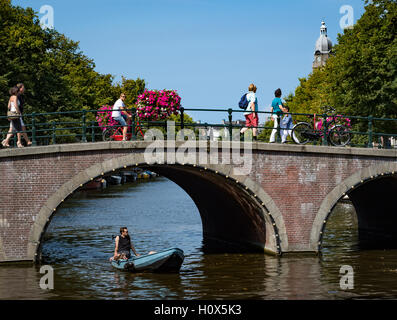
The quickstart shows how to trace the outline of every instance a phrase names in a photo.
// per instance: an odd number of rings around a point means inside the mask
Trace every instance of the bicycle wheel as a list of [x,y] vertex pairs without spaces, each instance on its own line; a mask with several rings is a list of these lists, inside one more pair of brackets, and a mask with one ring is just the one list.
[[311,135],[313,135],[313,130],[311,126],[307,123],[306,122],[302,122],[297,124],[293,127],[292,133],[292,137],[295,143],[303,145],[311,141]]
[[345,146],[349,144],[351,140],[352,136],[347,127],[346,127],[342,125],[336,125],[330,130],[329,135],[329,139],[332,145],[337,146]]
[[113,132],[111,129],[108,128],[104,130],[102,134],[103,140],[104,141],[110,141],[112,140],[112,136]]

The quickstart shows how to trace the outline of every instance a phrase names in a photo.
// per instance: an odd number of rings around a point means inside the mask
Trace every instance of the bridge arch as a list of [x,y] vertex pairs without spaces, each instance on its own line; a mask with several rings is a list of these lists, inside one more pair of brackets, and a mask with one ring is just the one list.
[[4,249],[1,237],[0,238],[0,261],[1,261],[5,260]]
[[[328,194],[323,201],[313,223],[310,239],[310,248],[314,251],[321,252],[323,237],[326,225],[333,210],[339,201],[347,195],[352,202],[356,210],[359,226],[359,234],[360,242],[366,238],[365,233],[371,233],[370,238],[374,239],[374,232],[381,236],[379,232],[383,233],[390,221],[382,221],[382,218],[374,219],[374,215],[369,212],[375,209],[379,212],[385,213],[392,207],[392,211],[397,212],[397,204],[394,193],[394,198],[387,195],[388,194],[392,195],[393,191],[397,189],[397,163],[392,162],[371,166],[360,170],[343,181]],[[385,234],[386,238],[382,240],[397,242],[397,214],[393,219],[396,223],[393,224],[395,236]],[[385,196],[380,199],[377,198],[378,194],[385,191]],[[385,201],[376,201],[378,200],[387,200]]]
[[[137,153],[132,153],[128,155],[111,159],[92,166],[73,177],[54,193],[40,210],[30,231],[27,255],[31,259],[36,261],[40,260],[42,238],[54,214],[59,206],[80,187],[86,183],[96,178],[115,171],[136,167],[146,168],[154,171],[168,178],[177,184],[188,193],[198,207],[203,225],[204,237],[242,245],[250,244],[262,248],[265,252],[280,254],[288,249],[288,238],[282,215],[272,198],[268,195],[258,183],[245,176],[237,176],[232,173],[233,167],[229,165],[209,165],[205,167],[192,164],[150,164],[146,163],[143,154]],[[219,236],[223,231],[232,232],[229,236]],[[215,217],[212,213],[217,210],[221,211],[226,210]],[[235,217],[243,219],[244,223],[236,223]],[[226,208],[220,208],[219,203],[226,206]],[[216,196],[216,200],[220,199],[224,201],[214,201]],[[204,192],[203,196],[197,191]],[[210,208],[215,204],[215,209]],[[229,206],[226,200],[230,200]]]

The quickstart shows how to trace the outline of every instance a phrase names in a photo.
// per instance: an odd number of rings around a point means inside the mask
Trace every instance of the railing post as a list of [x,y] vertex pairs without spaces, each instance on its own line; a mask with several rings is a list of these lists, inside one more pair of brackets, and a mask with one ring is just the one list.
[[56,123],[55,121],[52,125],[52,144],[56,144]]
[[279,112],[276,113],[277,119],[277,134],[276,141],[277,143],[281,143],[281,120],[282,120],[281,116]]
[[33,146],[37,146],[36,133],[35,114],[33,111],[32,116],[32,144]]
[[327,114],[323,114],[323,133],[322,144],[323,146],[327,146],[328,144],[328,139],[327,141],[328,135],[327,133],[328,129]]
[[133,141],[137,140],[136,137],[136,112],[133,112],[132,115],[132,122],[131,135],[132,133],[131,140]]
[[95,142],[95,121],[91,121],[91,141],[94,142]]
[[229,131],[229,138],[231,142],[233,138],[233,136],[232,138],[233,130],[233,126],[232,122],[233,118],[232,115],[233,111],[230,107],[228,110],[228,114],[229,126],[228,125]]
[[181,130],[185,129],[184,128],[184,109],[183,107],[180,109],[181,113]]
[[373,148],[373,117],[371,114],[368,118],[368,148]]
[[83,124],[82,131],[82,142],[86,143],[87,142],[86,133],[87,128],[86,123],[86,110],[83,110],[82,120]]

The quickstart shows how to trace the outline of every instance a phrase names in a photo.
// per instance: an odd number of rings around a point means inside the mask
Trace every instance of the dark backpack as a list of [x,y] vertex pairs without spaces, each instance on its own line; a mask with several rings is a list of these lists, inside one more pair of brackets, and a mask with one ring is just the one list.
[[246,110],[248,106],[247,94],[244,94],[241,99],[239,103],[239,108]]

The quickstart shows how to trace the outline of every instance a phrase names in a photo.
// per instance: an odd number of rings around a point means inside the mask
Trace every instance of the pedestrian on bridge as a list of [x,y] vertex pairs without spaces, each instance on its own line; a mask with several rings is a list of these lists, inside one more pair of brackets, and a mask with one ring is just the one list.
[[13,113],[19,117],[15,118],[9,118],[10,123],[11,121],[10,127],[10,131],[7,135],[6,139],[2,141],[3,148],[4,147],[10,147],[9,142],[12,136],[13,136],[13,132],[16,132],[18,140],[17,141],[17,145],[19,148],[23,147],[22,143],[21,142],[21,134],[22,128],[20,120],[21,114],[19,107],[20,107],[20,103],[18,99],[19,92],[19,88],[15,86],[14,87],[10,89],[9,94],[10,92],[10,96],[8,104],[8,111]]
[[287,141],[288,136],[291,136],[292,134],[293,122],[291,114],[289,114],[290,110],[288,106],[284,106],[284,108],[287,112],[284,116],[281,121],[281,126],[280,124],[281,129],[281,133],[282,143],[286,143]]
[[32,144],[27,134],[26,129],[25,123],[23,121],[23,117],[25,98],[24,100],[25,87],[23,83],[19,83],[16,85],[19,89],[19,92],[18,99],[20,103],[19,109],[20,109],[21,114],[20,123],[21,121],[22,131],[22,135],[24,139],[26,142],[27,146],[31,146]]
[[271,117],[273,119],[274,123],[274,128],[272,131],[269,143],[275,143],[276,141],[276,136],[278,129],[279,120],[282,113],[284,113],[288,112],[284,107],[282,100],[281,101],[282,92],[280,88],[278,88],[275,92],[275,98],[272,102],[271,109],[272,114]]
[[253,84],[250,84],[246,98],[248,102],[248,106],[244,115],[246,119],[246,124],[244,128],[240,131],[240,134],[244,134],[250,128],[252,128],[253,132],[253,140],[257,140],[257,128],[259,123],[258,110],[258,100],[256,96],[257,87]]
[[[5,147],[9,147],[9,141],[13,136],[16,131],[18,136],[19,135],[18,139],[19,143],[18,142],[18,147],[23,147],[21,140],[21,136],[25,139],[27,146],[31,146],[32,144],[27,134],[25,125],[22,118],[23,114],[24,100],[23,94],[25,93],[25,87],[23,83],[20,83],[15,86],[18,90],[17,95],[17,104],[20,116],[19,118],[14,120],[10,121],[10,127],[6,139],[1,143]],[[15,111],[14,102],[13,102],[10,110]]]

